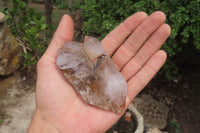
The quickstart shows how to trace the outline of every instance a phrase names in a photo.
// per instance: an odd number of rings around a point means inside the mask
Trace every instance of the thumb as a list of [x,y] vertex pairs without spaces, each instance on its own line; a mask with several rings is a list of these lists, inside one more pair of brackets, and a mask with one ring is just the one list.
[[73,37],[74,28],[73,21],[69,15],[64,15],[61,21],[60,22],[58,27],[55,33],[51,42],[44,55],[42,56],[48,56],[48,58],[52,58],[53,61],[56,61],[57,50],[62,47],[63,43],[66,41],[71,41]]

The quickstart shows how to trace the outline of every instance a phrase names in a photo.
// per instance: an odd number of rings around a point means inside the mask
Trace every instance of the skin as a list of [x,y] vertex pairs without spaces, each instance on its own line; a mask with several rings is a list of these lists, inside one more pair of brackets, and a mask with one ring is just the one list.
[[[72,41],[74,27],[73,22],[70,16],[64,15],[45,54],[42,56],[37,65],[37,70],[38,74],[36,88],[36,109],[31,123],[27,132],[32,133],[38,132],[43,133],[63,133],[67,132],[80,133],[98,133],[105,132],[120,118],[122,114],[118,114],[91,106],[87,104],[81,99],[56,65],[56,60],[57,50],[62,47],[64,41]],[[101,41],[109,55],[112,55],[112,59],[127,82],[128,87],[127,91],[126,108],[133,99],[148,83],[163,65],[167,57],[166,53],[159,49],[170,34],[171,30],[170,26],[164,23],[166,18],[164,13],[158,11],[153,13],[149,16],[143,12],[138,12],[128,18],[113,30]]]

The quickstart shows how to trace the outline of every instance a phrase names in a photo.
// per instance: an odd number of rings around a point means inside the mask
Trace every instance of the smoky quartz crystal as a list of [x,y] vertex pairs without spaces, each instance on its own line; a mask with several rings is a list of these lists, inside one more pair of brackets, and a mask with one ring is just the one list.
[[118,70],[116,66],[110,58],[107,53],[100,41],[98,39],[91,37],[86,37],[84,43],[70,42],[65,42],[62,48],[58,50],[57,59],[57,65],[64,75],[70,82],[75,89],[84,100],[86,102],[90,104],[106,110],[112,111],[118,113],[122,112],[125,108],[126,97],[127,89],[127,85],[125,80],[121,74]]

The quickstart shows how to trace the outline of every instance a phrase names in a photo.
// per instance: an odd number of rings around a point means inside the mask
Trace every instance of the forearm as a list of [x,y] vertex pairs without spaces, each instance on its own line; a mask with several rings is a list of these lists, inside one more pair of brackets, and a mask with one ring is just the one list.
[[52,125],[44,120],[35,112],[31,122],[27,131],[27,133],[59,133],[59,131]]

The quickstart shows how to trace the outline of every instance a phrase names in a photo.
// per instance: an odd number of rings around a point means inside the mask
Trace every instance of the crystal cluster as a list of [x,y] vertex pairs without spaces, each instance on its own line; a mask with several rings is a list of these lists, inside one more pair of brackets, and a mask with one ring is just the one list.
[[57,65],[62,72],[63,72],[65,77],[69,80],[76,90],[85,101],[90,104],[104,109],[118,113],[122,112],[124,110],[127,90],[127,85],[125,80],[120,73],[115,65],[106,52],[104,48],[98,39],[91,37],[87,37],[84,43],[69,42],[65,42],[62,48],[58,50],[57,59]]

